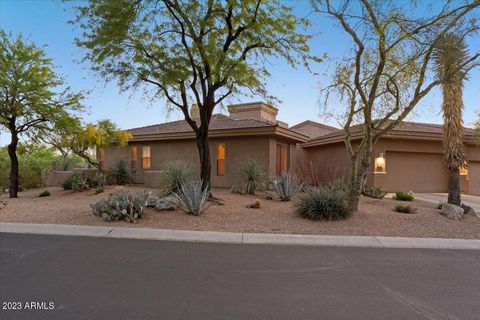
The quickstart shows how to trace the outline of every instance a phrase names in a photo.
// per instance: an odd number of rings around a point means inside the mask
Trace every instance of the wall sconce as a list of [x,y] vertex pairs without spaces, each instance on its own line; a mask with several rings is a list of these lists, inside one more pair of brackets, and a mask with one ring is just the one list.
[[386,162],[383,153],[379,153],[378,157],[376,158],[375,159],[375,172],[385,172],[385,166]]
[[468,174],[468,168],[466,166],[462,166],[461,168],[460,166],[459,172],[460,170],[460,175],[463,176],[467,176]]

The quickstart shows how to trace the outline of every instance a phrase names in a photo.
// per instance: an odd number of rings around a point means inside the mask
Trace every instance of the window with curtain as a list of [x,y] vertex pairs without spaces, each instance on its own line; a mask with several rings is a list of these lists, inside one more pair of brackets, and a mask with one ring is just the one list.
[[217,176],[224,176],[225,174],[225,144],[219,144],[217,150]]
[[142,146],[142,154],[141,161],[142,169],[150,169],[151,165],[151,151],[150,146]]
[[276,174],[279,175],[283,172],[289,170],[289,146],[286,144],[277,143],[276,154]]
[[137,146],[132,146],[131,149],[131,170],[134,171],[135,171],[137,167],[137,163],[138,153]]

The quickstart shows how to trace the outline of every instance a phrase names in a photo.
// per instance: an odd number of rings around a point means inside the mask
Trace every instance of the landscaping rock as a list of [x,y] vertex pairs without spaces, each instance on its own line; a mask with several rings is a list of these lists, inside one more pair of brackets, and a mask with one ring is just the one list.
[[7,205],[7,201],[2,201],[4,200],[0,201],[0,209],[1,209]]
[[176,208],[176,202],[175,198],[171,197],[164,197],[166,198],[161,198],[157,200],[155,206],[156,210],[161,211],[174,211]]
[[266,200],[273,200],[273,199],[272,195],[268,194],[266,194],[265,197]]
[[473,208],[467,205],[463,204],[462,203],[461,208],[464,209],[464,214],[472,215],[473,216],[477,216],[475,217],[480,218],[480,213],[476,212]]
[[158,201],[158,197],[154,195],[150,194],[149,195],[149,196],[147,200],[147,204],[146,207],[152,208],[156,207],[157,201]]
[[461,207],[454,205],[446,203],[442,205],[441,212],[444,215],[448,218],[450,219],[457,220],[461,219],[464,213],[464,209]]

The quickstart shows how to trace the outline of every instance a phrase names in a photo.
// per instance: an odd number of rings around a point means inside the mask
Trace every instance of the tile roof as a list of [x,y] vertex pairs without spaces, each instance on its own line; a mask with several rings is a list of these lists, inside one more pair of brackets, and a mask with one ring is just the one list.
[[[209,128],[211,130],[234,129],[248,128],[269,127],[276,126],[276,124],[261,120],[253,119],[237,119],[221,114],[214,114],[212,117]],[[171,133],[192,132],[193,130],[185,120],[176,121],[153,125],[129,129],[127,130],[133,135],[159,134],[166,133]]]

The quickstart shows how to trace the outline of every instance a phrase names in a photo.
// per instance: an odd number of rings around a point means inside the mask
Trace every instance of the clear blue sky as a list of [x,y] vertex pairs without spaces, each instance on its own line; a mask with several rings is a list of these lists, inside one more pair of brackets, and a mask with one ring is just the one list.
[[[131,96],[131,93],[120,93],[115,83],[106,84],[95,74],[88,70],[88,64],[80,62],[84,52],[73,44],[75,33],[73,26],[66,23],[73,16],[59,0],[0,0],[0,27],[6,31],[15,34],[22,33],[27,39],[39,45],[46,45],[46,52],[53,60],[60,74],[66,77],[67,81],[74,89],[91,91],[86,103],[91,110],[83,116],[88,121],[110,118],[122,128],[129,128],[180,119],[181,115],[175,112],[168,114],[164,107],[165,101],[150,102],[137,95]],[[294,70],[282,63],[271,66],[272,76],[268,84],[269,93],[279,98],[283,102],[278,105],[279,111],[278,119],[293,125],[307,119],[338,126],[335,120],[322,116],[318,102],[319,94],[318,90],[321,85],[327,83],[328,79],[322,77],[322,73],[332,68],[332,62],[326,62],[315,67],[318,77],[302,69]],[[320,55],[327,53],[331,58],[341,57],[349,41],[338,27],[334,26],[331,21],[312,14],[315,30],[318,34],[311,43],[313,53]],[[478,69],[471,73],[469,82],[465,84],[464,95],[465,112],[464,117],[466,125],[472,125],[480,108],[480,70]],[[423,122],[441,123],[440,103],[441,95],[438,89],[421,102],[408,120]],[[307,1],[299,1],[296,10],[299,15],[305,16],[308,12]],[[9,137],[5,134],[0,134],[0,145],[7,144]],[[480,42],[470,43],[471,49],[480,49]]]

